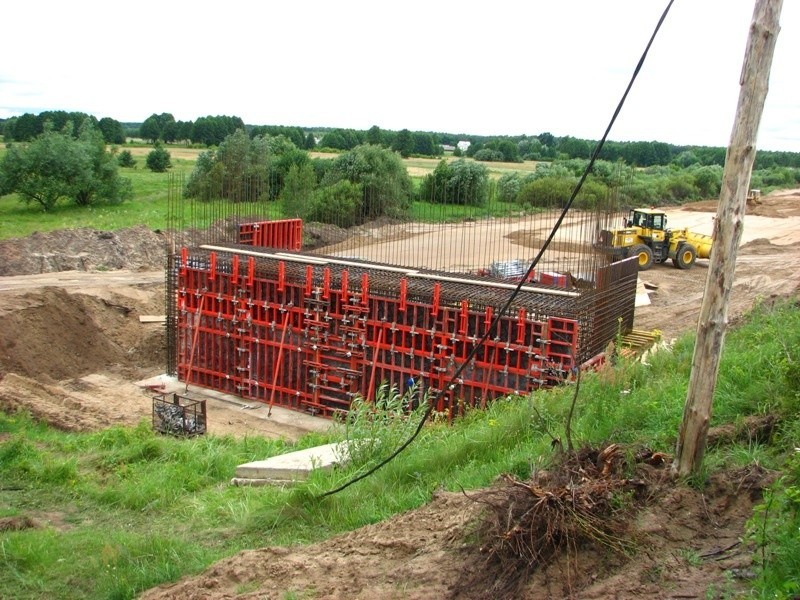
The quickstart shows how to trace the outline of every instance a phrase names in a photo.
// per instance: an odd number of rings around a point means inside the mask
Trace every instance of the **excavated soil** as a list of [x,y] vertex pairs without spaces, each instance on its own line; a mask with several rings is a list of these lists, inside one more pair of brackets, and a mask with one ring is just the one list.
[[[164,314],[163,245],[162,235],[139,228],[113,233],[84,230],[38,234],[23,239],[0,242],[0,409],[24,410],[62,430],[89,431],[119,423],[134,424],[151,416],[150,392],[130,382],[163,373],[165,361],[163,324],[140,322],[139,317]],[[315,545],[247,551],[218,563],[200,575],[146,593],[145,598],[493,598],[489,585],[478,577],[469,590],[460,585],[465,572],[481,571],[481,545],[475,543],[476,522],[487,505],[460,494],[439,493],[424,507]],[[755,470],[717,475],[704,492],[653,482],[649,500],[635,518],[630,535],[636,551],[623,557],[586,545],[558,555],[550,565],[536,571],[518,598],[694,598],[734,596],[752,572],[750,551],[737,541],[769,475]],[[728,317],[734,320],[759,300],[796,294],[800,280],[800,189],[766,195],[760,205],[748,209]],[[689,272],[658,264],[640,277],[651,285],[650,305],[636,309],[635,327],[661,330],[667,339],[696,327],[709,263],[701,260]],[[210,433],[297,438],[304,429],[270,421],[259,406],[249,410],[223,402],[209,402]],[[711,233],[715,201],[669,210],[670,225]],[[340,242],[341,230],[320,230],[318,245]],[[1,523],[7,529],[38,526],[35,521]]]
[[614,554],[597,544],[587,543],[559,553],[510,596],[492,591],[497,573],[486,567],[485,544],[492,543],[476,534],[490,509],[486,502],[501,502],[510,494],[506,486],[479,494],[437,493],[426,506],[311,546],[273,547],[245,551],[217,563],[199,575],[143,593],[142,600],[259,599],[310,598],[370,600],[376,598],[419,600],[434,598],[487,599],[491,598],[548,599],[558,598],[607,599],[736,597],[741,594],[748,579],[754,577],[751,550],[741,543],[743,525],[772,476],[756,469],[714,475],[705,491],[654,483],[648,490],[651,498],[633,518],[628,531],[629,555]]

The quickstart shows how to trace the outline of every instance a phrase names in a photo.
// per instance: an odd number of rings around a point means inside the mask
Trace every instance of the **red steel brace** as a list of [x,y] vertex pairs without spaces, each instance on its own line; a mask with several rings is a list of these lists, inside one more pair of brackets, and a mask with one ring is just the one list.
[[432,316],[437,317],[439,310],[440,297],[441,289],[441,283],[435,282],[433,289],[433,293],[431,311]]
[[234,285],[238,284],[239,270],[239,254],[234,254],[232,262],[231,280]]
[[349,281],[349,273],[346,269],[341,272],[341,301],[344,306],[348,303],[349,295],[348,287]]
[[527,323],[527,312],[525,308],[520,308],[518,313],[517,328],[517,338],[516,342],[519,344],[523,344],[524,342]]
[[400,279],[399,302],[398,310],[401,312],[405,312],[407,307],[407,288],[408,284],[406,278]]
[[248,269],[247,282],[247,286],[252,287],[254,282],[255,270],[255,260],[253,256],[248,256]]
[[311,296],[313,283],[313,267],[309,264],[306,268],[306,276],[304,292],[304,296],[307,298]]
[[285,262],[283,261],[279,261],[278,266],[278,275],[277,290],[280,292],[284,292],[286,283]]
[[361,280],[361,286],[362,290],[361,303],[363,307],[367,307],[369,303],[369,278],[368,273],[363,273]]

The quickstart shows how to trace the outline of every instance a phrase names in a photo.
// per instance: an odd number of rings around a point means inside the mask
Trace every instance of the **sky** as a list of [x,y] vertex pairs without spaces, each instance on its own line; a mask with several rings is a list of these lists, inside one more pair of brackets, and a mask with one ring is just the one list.
[[[535,135],[543,132],[599,140],[668,0],[492,0],[394,0],[192,1],[174,0],[118,2],[28,0],[4,4],[0,85],[0,118],[49,110],[79,111],[124,122],[141,122],[154,113],[171,113],[179,121],[211,115],[233,115],[252,125],[400,129],[483,135]],[[676,0],[608,139],[620,141],[661,141],[679,145],[728,146],[739,94],[739,81],[755,0]],[[800,152],[800,84],[796,62],[800,54],[800,1],[785,0],[757,148]]]

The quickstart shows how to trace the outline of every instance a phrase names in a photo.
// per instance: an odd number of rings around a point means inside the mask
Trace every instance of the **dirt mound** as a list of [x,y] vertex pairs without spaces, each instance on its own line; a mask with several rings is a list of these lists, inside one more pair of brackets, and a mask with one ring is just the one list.
[[[760,201],[754,204],[750,203],[746,205],[746,214],[750,215],[773,218],[800,217],[800,190],[794,189],[792,190],[776,190],[762,197]],[[716,212],[718,207],[718,199],[712,199],[683,205],[682,209],[687,211],[710,212]]]
[[37,232],[27,237],[0,240],[0,276],[20,275],[72,270],[147,269],[164,268],[166,243],[164,235],[154,232],[143,225],[115,231],[103,231],[87,228],[60,230],[43,233]]
[[347,239],[350,235],[347,230],[331,224],[315,223],[304,223],[303,230],[303,250],[310,250],[335,244],[342,242]]
[[12,372],[27,376],[55,380],[78,377],[116,365],[138,369],[163,365],[165,356],[163,328],[143,325],[138,320],[139,314],[163,314],[163,294],[145,294],[146,302],[110,290],[103,296],[92,296],[84,294],[70,294],[60,288],[45,288],[40,291],[6,295],[0,312],[4,324],[0,331],[0,374]]
[[24,411],[37,420],[63,431],[96,431],[117,424],[133,425],[150,415],[150,400],[139,389],[135,391],[138,401],[119,403],[120,389],[119,382],[97,375],[71,380],[64,385],[43,383],[11,373],[0,380],[0,410],[10,413]]
[[[407,599],[500,597],[487,593],[488,585],[464,586],[466,577],[476,582],[492,573],[481,569],[486,559],[486,547],[477,532],[485,515],[509,488],[504,486],[470,497],[455,493],[437,493],[426,506],[315,545],[246,551],[216,564],[200,575],[151,590],[142,596],[143,600],[248,598],[277,599],[291,595],[327,598],[402,598]],[[587,598],[621,598],[664,597],[679,589],[683,597],[703,597],[714,585],[719,592],[735,595],[741,588],[741,577],[751,577],[752,552],[740,544],[745,522],[772,476],[756,467],[712,477],[703,493],[692,488],[668,485],[651,487],[646,507],[629,521],[632,549],[626,557],[589,544],[566,547],[547,566],[536,571],[513,597],[527,599],[574,597]]]

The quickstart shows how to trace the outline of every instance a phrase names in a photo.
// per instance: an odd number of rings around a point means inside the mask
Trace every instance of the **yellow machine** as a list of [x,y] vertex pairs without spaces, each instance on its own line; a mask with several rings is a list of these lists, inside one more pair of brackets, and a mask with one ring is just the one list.
[[670,258],[676,268],[685,269],[691,268],[697,258],[709,258],[712,246],[712,236],[695,233],[685,229],[673,230],[667,229],[667,218],[663,210],[640,208],[631,211],[623,229],[601,231],[598,248],[610,256],[616,261],[631,257],[638,257],[639,270],[647,270],[655,263],[661,263]]

